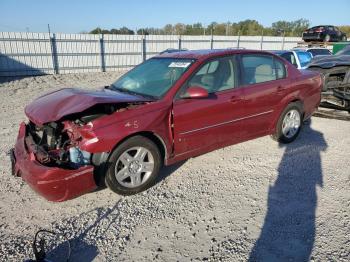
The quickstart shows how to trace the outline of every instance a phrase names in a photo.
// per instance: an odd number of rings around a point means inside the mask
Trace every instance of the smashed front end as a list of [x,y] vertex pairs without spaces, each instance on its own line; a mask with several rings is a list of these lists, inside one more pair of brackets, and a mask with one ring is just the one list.
[[97,187],[94,178],[94,167],[91,163],[91,154],[87,152],[80,150],[77,143],[68,127],[64,124],[50,123],[40,127],[31,122],[27,124],[23,123],[21,124],[16,144],[12,152],[13,174],[20,177],[27,182],[34,191],[51,201],[64,201],[94,190]]
[[[25,111],[29,121],[21,124],[16,144],[11,153],[13,174],[21,177],[38,193],[50,201],[64,201],[94,190],[101,181],[99,181],[101,172],[104,172],[104,166],[108,156],[108,150],[113,148],[114,144],[106,145],[94,132],[93,123],[105,116],[135,108],[144,103],[143,98],[106,90],[98,91],[89,91],[69,88],[56,91],[38,98],[26,107]],[[98,144],[107,150],[94,150]],[[104,127],[109,125],[108,121],[102,122]]]
[[350,112],[350,66],[348,67],[336,67],[328,70],[324,70],[325,78],[325,86],[324,90],[322,94],[323,99],[322,104],[323,106],[340,110],[345,110]]
[[322,90],[322,97],[320,106],[322,107],[334,109],[338,110],[342,110],[350,112],[350,56],[346,55],[341,56],[322,56],[318,59],[314,59],[310,64],[308,69],[319,72],[323,76],[324,80],[324,84]]

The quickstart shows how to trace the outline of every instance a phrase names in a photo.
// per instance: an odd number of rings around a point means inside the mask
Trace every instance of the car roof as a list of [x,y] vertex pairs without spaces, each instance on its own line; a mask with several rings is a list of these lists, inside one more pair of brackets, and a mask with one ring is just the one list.
[[292,52],[295,50],[270,50],[272,51],[268,51],[277,55],[285,54],[286,53]]
[[268,51],[277,55],[279,55],[292,52],[307,52],[306,50],[300,49],[294,49],[290,50],[276,50]]
[[253,53],[270,54],[269,52],[257,50],[239,49],[204,49],[202,50],[193,50],[177,52],[160,54],[161,55],[156,55],[155,58],[168,58],[199,59],[206,59],[212,57],[228,55],[233,54],[240,54]]
[[324,27],[336,27],[332,25],[317,25],[319,26],[314,26],[310,28]]

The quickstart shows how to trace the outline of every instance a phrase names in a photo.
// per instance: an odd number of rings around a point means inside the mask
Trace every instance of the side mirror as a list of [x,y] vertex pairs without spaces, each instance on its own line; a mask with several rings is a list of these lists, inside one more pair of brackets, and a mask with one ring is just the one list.
[[190,86],[187,90],[185,94],[181,97],[184,98],[207,98],[209,96],[208,92],[205,88],[198,86]]

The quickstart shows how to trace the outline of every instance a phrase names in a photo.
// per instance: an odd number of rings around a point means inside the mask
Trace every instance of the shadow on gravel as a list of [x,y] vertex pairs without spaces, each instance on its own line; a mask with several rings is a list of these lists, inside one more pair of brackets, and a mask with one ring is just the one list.
[[[99,241],[101,237],[105,235],[105,234],[116,221],[119,217],[118,207],[119,209],[120,200],[115,203],[114,207],[108,208],[104,208],[102,207],[92,210],[97,213],[97,216],[91,224],[85,228],[80,232],[67,232],[67,228],[63,228],[63,232],[67,234],[75,236],[69,240],[71,248],[71,255],[69,261],[80,261],[89,262],[94,260],[99,253],[96,245],[96,241]],[[67,255],[67,243],[63,243],[62,245],[59,245],[48,254],[48,259],[51,261],[66,261]],[[74,221],[69,222],[75,224],[79,224],[80,216],[83,217],[89,213],[83,213]]]
[[184,164],[186,163],[186,160],[179,162],[169,166],[165,166],[161,169],[157,179],[156,181],[156,185],[157,184],[164,180],[179,168]]
[[[163,166],[160,171],[155,183],[155,185],[163,181],[164,180],[179,168],[188,160],[184,160],[169,166]],[[103,182],[103,184],[100,180],[98,187],[93,191],[91,193],[97,192],[102,190],[107,189],[107,185]],[[108,167],[103,167],[106,168]]]
[[[116,202],[114,206],[110,208],[101,207],[85,213],[83,213],[69,221],[65,221],[65,224],[73,224],[79,230],[79,226],[86,217],[90,217],[95,213],[97,213],[96,218],[87,226],[82,227],[82,231],[78,232],[69,232],[69,228],[58,226],[60,232],[64,232],[65,235],[69,235],[71,248],[71,252],[70,261],[83,261],[89,262],[94,260],[99,253],[96,242],[102,241],[107,232],[113,225],[118,224],[117,220],[121,219],[119,213],[121,201],[124,199],[122,198]],[[67,253],[67,243],[65,242],[55,247],[48,255],[48,259],[52,261],[66,261]],[[173,165],[162,168],[159,175],[156,183],[159,183],[165,179],[183,165],[186,161],[182,161]],[[128,241],[128,236],[122,241]]]
[[260,236],[256,242],[250,254],[249,261],[309,261],[315,238],[315,212],[317,205],[316,185],[322,187],[323,181],[322,174],[321,159],[320,152],[326,150],[327,145],[322,133],[311,128],[311,123],[306,123],[301,133],[299,139],[290,144],[284,145],[285,151],[278,168],[278,176],[274,186],[269,187],[268,200],[268,209]]

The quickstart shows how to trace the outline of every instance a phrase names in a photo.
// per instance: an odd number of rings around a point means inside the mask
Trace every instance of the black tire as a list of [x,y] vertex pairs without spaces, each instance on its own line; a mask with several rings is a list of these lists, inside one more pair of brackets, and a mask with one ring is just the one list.
[[[105,180],[106,185],[114,192],[121,195],[131,195],[136,194],[145,190],[154,185],[160,169],[162,167],[163,163],[160,151],[156,144],[148,138],[139,135],[130,138],[120,144],[111,154],[108,161],[108,167],[106,175]],[[142,147],[148,150],[152,155],[154,161],[154,165],[152,173],[149,176],[141,185],[133,188],[124,186],[118,182],[115,173],[115,169],[118,162],[120,156],[125,152],[135,147]]]
[[[303,113],[302,106],[300,102],[295,102],[288,104],[288,105],[283,111],[277,123],[276,128],[275,134],[272,135],[272,138],[277,141],[284,144],[290,143],[294,141],[296,139],[300,132],[302,126],[303,120]],[[299,114],[300,119],[300,123],[299,127],[297,131],[292,137],[288,137],[283,133],[282,129],[283,121],[287,114],[292,110],[296,110]]]

